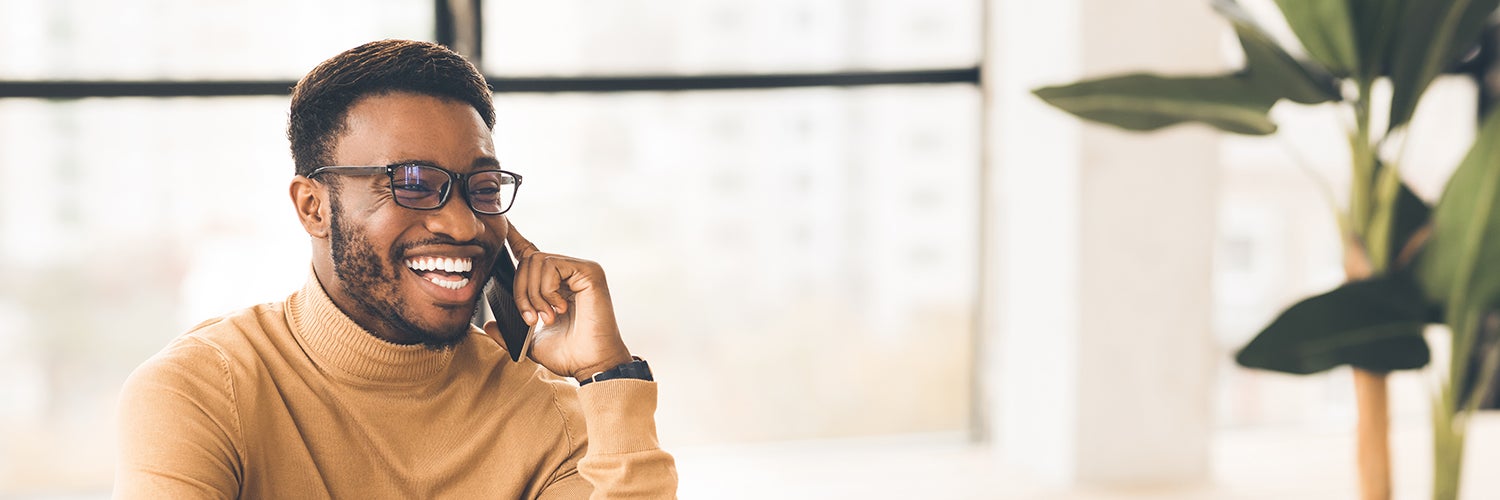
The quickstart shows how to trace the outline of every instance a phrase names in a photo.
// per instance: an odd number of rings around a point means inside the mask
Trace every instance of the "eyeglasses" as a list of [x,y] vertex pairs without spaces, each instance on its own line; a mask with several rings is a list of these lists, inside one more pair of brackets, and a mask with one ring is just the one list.
[[315,169],[307,177],[312,178],[324,173],[335,173],[347,175],[375,175],[384,174],[388,176],[393,197],[399,206],[417,210],[434,210],[442,207],[446,202],[454,184],[465,185],[464,196],[473,212],[488,215],[498,215],[510,210],[523,177],[518,174],[497,169],[480,170],[466,174],[455,173],[435,166],[415,163],[403,163],[384,166],[326,166]]

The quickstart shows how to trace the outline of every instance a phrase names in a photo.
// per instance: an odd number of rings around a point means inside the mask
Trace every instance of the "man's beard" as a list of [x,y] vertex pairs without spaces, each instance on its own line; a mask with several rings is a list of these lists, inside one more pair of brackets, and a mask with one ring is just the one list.
[[[400,292],[400,273],[405,271],[397,256],[404,255],[405,249],[416,245],[399,245],[393,251],[389,266],[382,260],[363,232],[344,225],[340,206],[336,199],[332,203],[331,229],[332,233],[331,250],[335,273],[345,286],[346,292],[366,314],[382,321],[391,329],[414,335],[418,342],[431,350],[444,350],[461,343],[465,338],[470,326],[468,322],[446,329],[432,329],[420,327],[407,319],[408,307]],[[476,297],[475,304],[470,305],[469,313],[463,316],[470,318],[480,298]],[[368,331],[375,332],[374,325],[360,325]]]

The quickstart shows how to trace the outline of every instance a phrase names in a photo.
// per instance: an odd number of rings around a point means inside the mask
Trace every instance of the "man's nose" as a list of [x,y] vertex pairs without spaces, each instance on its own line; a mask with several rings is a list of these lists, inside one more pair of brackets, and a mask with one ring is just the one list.
[[481,231],[481,221],[468,205],[468,201],[460,191],[454,191],[443,205],[436,210],[427,218],[426,225],[429,231],[436,235],[445,235],[456,241],[462,242],[473,241]]

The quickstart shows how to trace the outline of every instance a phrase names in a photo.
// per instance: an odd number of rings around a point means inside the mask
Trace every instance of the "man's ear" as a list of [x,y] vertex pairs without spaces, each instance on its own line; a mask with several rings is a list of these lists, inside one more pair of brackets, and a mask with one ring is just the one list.
[[332,205],[329,198],[330,193],[327,187],[320,183],[299,175],[292,180],[289,189],[291,198],[299,219],[305,230],[309,235],[315,238],[327,238],[330,234],[331,213]]

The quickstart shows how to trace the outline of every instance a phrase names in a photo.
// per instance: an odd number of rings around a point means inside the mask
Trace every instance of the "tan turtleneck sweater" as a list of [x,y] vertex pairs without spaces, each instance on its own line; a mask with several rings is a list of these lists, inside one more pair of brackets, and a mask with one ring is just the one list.
[[333,304],[314,276],[305,287],[282,303],[263,304],[200,324],[138,368],[124,385],[120,407],[121,445],[114,494],[115,498],[350,498],[464,498],[539,499],[673,498],[677,481],[673,458],[658,447],[654,417],[657,393],[654,381],[608,380],[579,387],[526,359],[514,364],[500,346],[476,328],[458,347],[442,351],[388,343],[364,331]]

